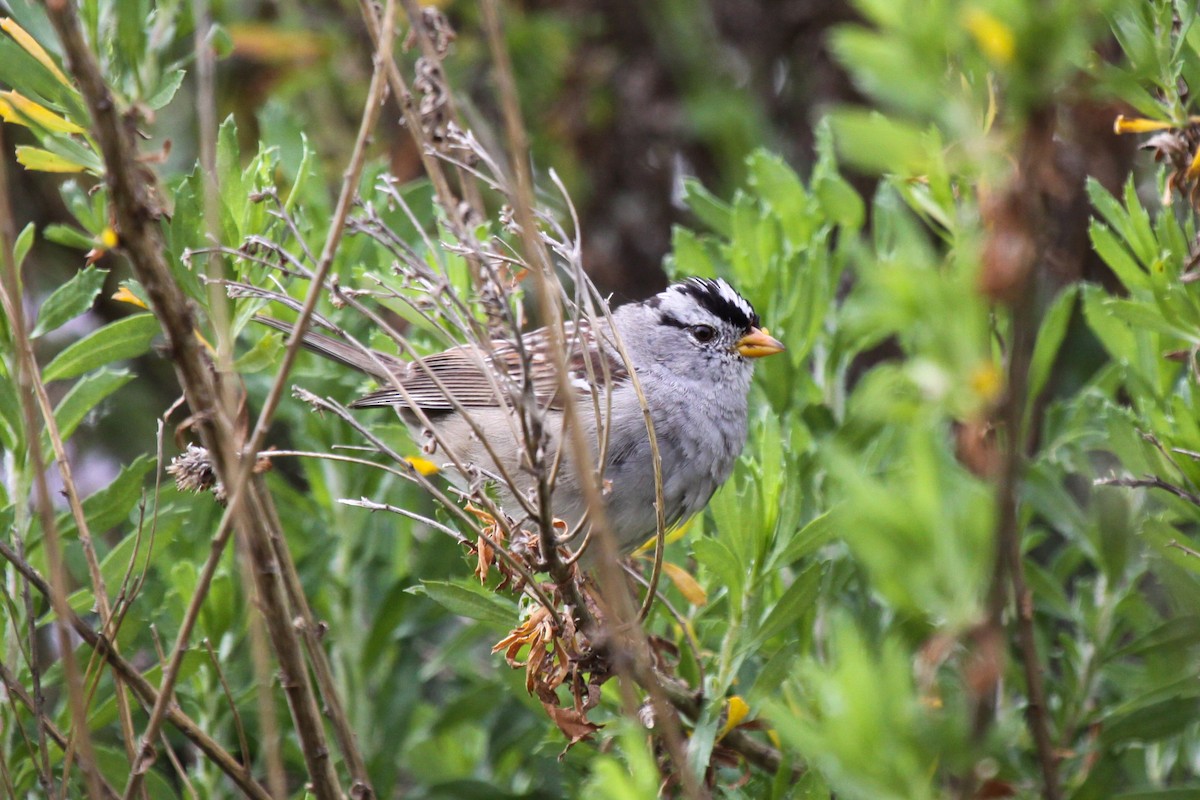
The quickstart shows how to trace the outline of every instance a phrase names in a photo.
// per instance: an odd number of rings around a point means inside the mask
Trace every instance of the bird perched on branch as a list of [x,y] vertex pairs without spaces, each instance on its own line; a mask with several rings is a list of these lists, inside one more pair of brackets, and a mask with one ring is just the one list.
[[[729,475],[746,442],[749,387],[755,360],[785,350],[762,326],[751,304],[723,280],[693,278],[675,284],[649,299],[616,307],[610,316],[563,326],[566,375],[559,377],[548,329],[537,329],[515,341],[463,344],[410,362],[315,332],[306,332],[302,344],[312,351],[377,378],[382,388],[351,403],[354,408],[393,407],[433,453],[443,451],[445,459],[495,478],[502,506],[509,515],[523,516],[518,494],[535,506],[539,467],[553,475],[552,513],[575,533],[586,527],[587,508],[573,457],[560,449],[565,407],[571,403],[589,449],[589,463],[601,466],[607,520],[622,552],[634,549],[657,531],[655,474],[642,401],[629,372],[635,370],[653,425],[660,454],[665,521],[671,526],[701,510]],[[291,324],[259,316],[258,321],[290,334]],[[540,418],[546,438],[539,444],[528,422]],[[536,415],[516,413],[527,402],[536,406]],[[622,359],[618,338],[629,358]]]

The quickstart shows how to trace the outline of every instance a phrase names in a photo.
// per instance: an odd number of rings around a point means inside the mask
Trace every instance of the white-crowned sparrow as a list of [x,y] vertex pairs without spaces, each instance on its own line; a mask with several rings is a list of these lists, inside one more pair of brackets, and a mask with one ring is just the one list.
[[[421,408],[441,441],[463,464],[475,464],[485,475],[507,474],[513,485],[497,482],[501,504],[511,516],[523,516],[512,490],[533,498],[537,479],[523,455],[525,441],[512,407],[524,388],[520,349],[526,353],[533,399],[546,411],[547,464],[555,464],[561,435],[563,402],[576,403],[576,415],[596,456],[600,452],[604,419],[608,420],[603,472],[608,520],[622,550],[629,551],[655,534],[655,485],[650,445],[639,398],[604,318],[594,325],[567,325],[565,342],[572,398],[561,398],[545,328],[523,335],[521,349],[514,342],[493,341],[491,355],[476,346],[463,345],[410,362],[380,352],[369,355],[338,339],[310,332],[304,338],[306,348],[378,378],[383,388],[353,402],[352,408],[392,407],[421,434],[412,406]],[[661,458],[665,518],[670,525],[700,511],[730,474],[746,440],[748,394],[754,359],[782,351],[785,347],[762,328],[752,306],[725,281],[694,278],[676,284],[646,300],[613,309],[612,319],[640,381],[653,422]],[[565,453],[558,464],[552,504],[553,514],[575,530],[582,529],[586,507],[572,459]],[[290,332],[289,324],[261,316],[260,322]],[[455,405],[465,408],[476,423],[475,431]],[[483,431],[495,460],[476,430]]]

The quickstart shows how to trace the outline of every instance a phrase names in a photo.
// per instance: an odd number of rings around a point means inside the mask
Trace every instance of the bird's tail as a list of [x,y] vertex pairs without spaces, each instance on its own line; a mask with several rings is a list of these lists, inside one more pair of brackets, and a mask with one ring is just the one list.
[[[375,352],[370,355],[359,348],[338,339],[309,330],[305,332],[301,345],[308,350],[336,362],[357,370],[382,381],[388,381],[392,375],[404,368],[403,362],[387,354]],[[285,333],[290,336],[294,329],[293,324],[263,315],[255,315],[255,321]]]

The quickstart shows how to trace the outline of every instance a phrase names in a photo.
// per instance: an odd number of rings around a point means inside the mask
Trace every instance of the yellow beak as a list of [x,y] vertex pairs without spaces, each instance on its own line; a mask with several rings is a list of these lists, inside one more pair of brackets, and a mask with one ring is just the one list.
[[752,328],[750,332],[736,342],[735,347],[740,355],[747,358],[758,358],[774,354],[785,350],[785,346],[776,339],[771,336],[765,328]]

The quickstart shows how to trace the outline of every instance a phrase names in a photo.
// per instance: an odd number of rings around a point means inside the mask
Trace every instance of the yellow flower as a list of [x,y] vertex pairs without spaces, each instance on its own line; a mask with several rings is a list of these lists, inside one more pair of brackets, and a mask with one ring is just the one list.
[[997,64],[1006,65],[1012,61],[1015,53],[1015,38],[1010,27],[992,14],[979,8],[973,8],[966,12],[963,21],[965,27],[975,40],[978,46],[989,59]]
[[414,456],[411,456],[404,459],[417,473],[423,476],[427,476],[435,474],[439,472],[439,467],[434,463],[422,458]]
[[1200,149],[1198,149],[1187,169],[1186,173],[1186,177],[1190,179],[1195,179],[1200,173]]
[[1003,381],[1001,373],[993,363],[989,361],[978,366],[973,370],[969,378],[970,387],[976,394],[986,402],[991,402],[999,396],[1003,386]]
[[145,302],[138,297],[126,286],[122,286],[119,291],[114,294],[111,299],[116,301],[128,303],[140,307],[144,309],[148,308]]
[[741,696],[733,695],[727,702],[727,719],[715,738],[719,741],[732,730],[738,726],[749,714],[749,707]]

